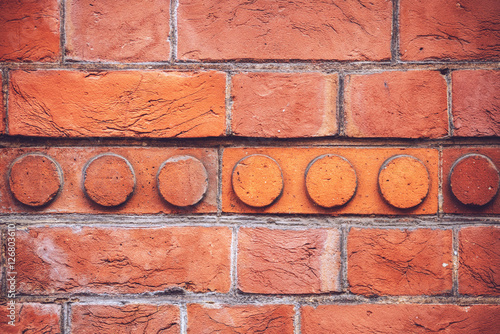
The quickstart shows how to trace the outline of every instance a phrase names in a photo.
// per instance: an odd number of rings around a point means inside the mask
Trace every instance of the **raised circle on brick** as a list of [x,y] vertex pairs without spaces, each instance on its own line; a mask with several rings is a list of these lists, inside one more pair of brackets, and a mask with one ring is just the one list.
[[206,169],[201,161],[191,156],[183,155],[185,156],[174,156],[162,163],[156,177],[158,190],[162,198],[169,203],[175,206],[182,207],[191,206],[200,202],[204,196],[208,188],[208,174]]
[[467,154],[456,160],[451,169],[449,179],[450,188],[455,198],[463,204],[471,206],[484,206],[494,199],[498,192],[500,180],[499,172],[493,161],[486,156],[479,154]]
[[428,171],[424,163],[415,157],[407,155],[398,155],[392,157],[385,161],[380,170],[378,178],[379,189],[384,199],[391,205],[397,208],[404,209],[408,209],[416,206],[423,202],[429,192],[430,184],[430,179]]
[[86,165],[83,170],[83,188],[86,196],[99,205],[107,207],[114,207],[125,203],[133,194],[136,184],[136,180],[132,165],[123,157],[112,153],[105,153],[92,158]]
[[329,208],[341,206],[347,203],[355,194],[357,187],[357,176],[354,168],[348,160],[343,157],[337,155],[327,154],[315,158],[308,166],[306,170],[305,177],[306,189],[309,196],[313,202],[322,207]]
[[14,197],[20,202],[28,206],[34,207],[38,207],[46,205],[53,201],[62,187],[63,183],[63,176],[62,169],[56,161],[47,155],[39,153],[30,153],[21,156],[14,160],[9,169],[8,176],[10,189]]
[[264,207],[270,205],[279,198],[282,193],[284,185],[283,177],[281,169],[277,162],[270,157],[265,155],[255,154],[244,158],[237,162],[232,173],[232,188],[238,198],[244,203],[253,207]]

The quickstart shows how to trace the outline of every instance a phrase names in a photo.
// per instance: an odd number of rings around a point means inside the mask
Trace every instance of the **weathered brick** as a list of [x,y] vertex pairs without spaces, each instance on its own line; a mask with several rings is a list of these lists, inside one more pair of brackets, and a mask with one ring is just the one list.
[[497,333],[500,326],[500,307],[496,305],[478,305],[468,306],[446,305],[424,305],[412,304],[390,305],[378,305],[323,305],[316,307],[306,306],[302,308],[302,334],[367,333],[457,333],[468,334],[472,333],[491,334]]
[[337,134],[336,105],[338,78],[337,74],[329,75],[318,73],[242,73],[232,76],[232,94],[233,98],[232,113],[232,131],[234,135],[252,137],[276,137],[280,138],[324,136]]
[[238,286],[241,291],[250,293],[283,294],[325,293],[340,290],[339,278],[340,272],[340,232],[335,229],[283,230],[260,228],[243,228],[239,230],[238,241]]
[[[278,147],[246,148],[236,147],[224,149],[222,163],[222,208],[223,212],[246,213],[280,213],[284,214],[303,213],[310,213],[336,215],[343,214],[358,214],[362,215],[371,214],[396,215],[421,214],[436,214],[438,207],[438,151],[433,149],[403,148],[374,148],[358,147],[354,148],[338,147]],[[400,154],[414,156],[424,163],[429,172],[429,191],[422,203],[412,208],[406,209],[395,208],[387,203],[379,192],[378,185],[378,176],[380,168],[385,161],[394,156]],[[321,207],[314,202],[307,193],[305,178],[306,170],[311,161],[324,154],[333,154],[343,157],[348,160],[356,171],[358,184],[356,193],[349,202],[342,206],[337,206],[330,208]],[[265,207],[252,207],[241,201],[233,190],[232,177],[234,166],[243,158],[254,154],[259,154],[268,156],[276,161],[282,170],[284,184],[283,193],[276,201]]]
[[[4,180],[8,180],[7,174],[10,166],[15,159],[24,154],[38,152],[49,156],[61,166],[64,183],[57,197],[48,205],[40,207],[31,207],[24,205],[15,199],[9,188],[9,183],[0,182],[0,213],[13,213],[17,212],[38,213],[115,213],[124,214],[170,213],[205,213],[217,211],[218,159],[217,149],[179,148],[159,147],[155,148],[149,147],[52,147],[44,148],[34,148],[8,148],[0,149],[0,174]],[[113,153],[121,156],[128,160],[135,172],[136,184],[134,193],[123,205],[107,207],[95,203],[86,196],[82,188],[84,167],[92,158],[105,153]],[[175,206],[165,201],[159,193],[156,176],[159,168],[165,160],[180,155],[188,155],[201,161],[206,169],[208,176],[208,183],[207,190],[200,202],[195,205],[184,207]],[[106,188],[108,196],[112,196],[111,200],[116,200],[115,195],[119,195],[120,188],[114,189],[106,181],[106,177],[114,177],[105,173],[104,177],[96,185]],[[32,193],[26,193],[25,197],[34,196],[39,183],[35,186]],[[27,187],[23,191],[27,191],[31,188]],[[40,175],[39,171],[32,171]]]
[[170,11],[169,13],[170,2],[159,0],[131,0],[118,2],[112,1],[72,0],[66,2],[66,50],[67,58],[72,60],[95,61],[143,62],[168,61],[170,57],[169,31]]
[[452,108],[454,129],[454,135],[466,137],[500,136],[500,101],[497,99],[500,94],[500,71],[478,70],[466,70],[452,72]]
[[351,293],[369,295],[436,295],[450,293],[452,288],[452,235],[451,230],[441,230],[419,229],[415,230],[371,229],[352,228],[349,233],[347,249],[348,253],[348,279]]
[[[4,90],[0,89],[0,135],[1,135],[5,134],[6,130],[5,124],[6,110],[3,91]],[[4,72],[0,71],[0,84],[4,83],[3,82],[3,73]]]
[[108,334],[125,333],[129,334],[138,333],[147,333],[180,334],[180,316],[178,307],[171,305],[129,304],[125,305],[115,305],[77,304],[71,306],[71,332],[81,334]]
[[228,292],[230,284],[230,257],[231,231],[227,228],[215,227],[130,228],[57,227],[53,228],[33,228],[17,231],[17,244],[18,249],[16,269],[18,273],[19,292],[37,295],[50,295],[56,293],[104,293],[109,294],[154,292],[180,288],[196,292],[218,291]]
[[[16,301],[14,308],[15,310],[14,314],[11,313],[10,306],[7,302],[0,303],[0,332],[4,334],[17,334],[21,333],[32,334],[58,334],[62,333],[60,326],[60,321],[61,305],[49,304],[29,303]],[[8,323],[14,319],[14,326]]]
[[352,137],[389,137],[412,138],[439,138],[448,135],[447,92],[446,80],[438,71],[392,71],[365,75],[350,75],[345,78],[345,101],[346,135]]
[[60,29],[59,8],[60,0],[19,0],[15,1],[0,1],[0,48],[0,61],[25,62],[54,62],[58,60],[60,56]]
[[478,295],[500,295],[500,254],[498,251],[500,248],[500,228],[492,226],[490,227],[471,227],[460,230],[459,237],[460,244],[459,245],[460,260],[459,271],[459,293],[463,294]]
[[190,72],[132,71],[88,72],[58,70],[48,71],[15,71],[11,73],[8,118],[9,134],[14,135],[52,137],[193,137],[220,136],[225,133],[225,74],[220,72]]
[[402,60],[413,61],[430,59],[443,60],[452,59],[456,60],[489,59],[500,59],[500,50],[498,46],[498,31],[500,27],[500,3],[496,0],[474,0],[440,1],[424,0],[426,1],[401,0],[400,7],[400,52]]
[[183,60],[221,60],[225,59],[290,60],[298,59],[309,60],[385,60],[390,58],[391,25],[392,5],[390,1],[376,0],[370,2],[360,1],[345,1],[339,2],[311,1],[291,2],[282,0],[276,1],[250,1],[236,0],[223,2],[215,0],[180,0],[178,11],[178,57]]
[[205,304],[201,305],[191,304],[188,307],[188,326],[187,333],[191,334],[212,333],[255,334],[259,333],[274,334],[290,334],[294,333],[293,323],[294,315],[294,309],[292,305],[235,305]]

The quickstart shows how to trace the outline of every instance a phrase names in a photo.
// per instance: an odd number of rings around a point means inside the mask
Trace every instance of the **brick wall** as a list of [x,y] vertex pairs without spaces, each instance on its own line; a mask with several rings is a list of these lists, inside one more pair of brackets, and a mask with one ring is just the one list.
[[500,326],[500,140],[500,2],[496,0],[375,0],[289,1],[151,0],[106,1],[84,0],[8,0],[0,2],[0,69],[2,84],[0,111],[0,216],[2,236],[0,327],[2,333],[280,333],[301,334],[334,333],[498,333]]

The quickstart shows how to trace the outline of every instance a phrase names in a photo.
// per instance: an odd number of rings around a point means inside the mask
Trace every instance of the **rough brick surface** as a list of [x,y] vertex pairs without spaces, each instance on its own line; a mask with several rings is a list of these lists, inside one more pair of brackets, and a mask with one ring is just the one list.
[[462,229],[459,234],[459,250],[460,254],[459,277],[459,291],[461,294],[480,295],[500,295],[500,227],[472,227]]
[[467,59],[500,59],[500,50],[498,46],[500,23],[500,3],[496,0],[474,0],[440,1],[424,0],[426,1],[401,0],[400,7],[400,52],[402,60],[415,60],[436,59],[443,60],[452,59],[456,60]]
[[[6,124],[5,118],[6,116],[6,110],[4,98],[3,90],[0,89],[0,135],[1,135],[5,134],[6,130],[5,124]],[[1,70],[0,72],[0,83],[4,82],[3,81],[3,74]]]
[[142,304],[114,305],[77,305],[71,305],[71,329],[72,333],[85,334],[92,334],[96,333],[105,334],[112,334],[121,333],[125,334],[146,333],[177,334],[180,333],[180,319],[179,310],[176,306],[168,305],[152,305]]
[[192,304],[188,306],[188,334],[222,333],[241,334],[255,334],[259,333],[274,334],[290,334],[294,333],[293,324],[294,310],[292,305],[240,305],[236,306],[228,305],[211,304],[200,305]]
[[[15,315],[10,313],[9,304],[5,303],[0,303],[0,332],[4,334],[17,334],[21,333],[32,334],[58,334],[62,333],[60,326],[60,320],[61,306],[56,304],[20,303],[22,302],[17,301],[15,307]],[[15,316],[14,326],[8,324],[8,322],[12,320],[11,315]]]
[[391,21],[392,5],[390,1],[380,0],[370,1],[338,1],[332,2],[312,1],[289,2],[284,0],[274,1],[249,1],[237,0],[233,1],[201,0],[190,1],[180,0],[178,12],[178,57],[183,60],[257,59],[262,60],[318,59],[341,60],[382,60],[390,58]]
[[306,306],[302,308],[302,334],[332,334],[357,333],[361,334],[378,333],[451,333],[469,334],[471,333],[492,334],[498,333],[498,329],[500,325],[500,307],[496,305],[476,305],[463,307],[454,305],[428,305],[405,304],[401,305],[324,305],[316,307]]
[[[310,213],[336,215],[343,214],[357,214],[361,215],[372,214],[392,215],[435,214],[438,208],[438,151],[433,149],[409,148],[404,149],[396,148],[375,148],[303,147],[246,148],[233,147],[224,149],[222,163],[222,212],[249,213],[281,213],[285,214],[302,213]],[[399,154],[404,154],[414,156],[424,163],[429,172],[430,182],[429,193],[421,204],[413,208],[402,210],[388,204],[379,192],[377,179],[380,168],[386,159]],[[305,179],[306,170],[309,164],[316,158],[326,154],[335,154],[345,158],[351,163],[357,174],[358,186],[356,193],[350,201],[343,206],[330,208],[324,208],[318,205],[308,196]],[[266,155],[274,159],[282,169],[284,183],[283,194],[272,204],[263,208],[249,206],[240,201],[232,188],[232,175],[234,167],[241,159],[254,154]]]
[[191,137],[222,136],[225,131],[225,74],[218,72],[188,72],[130,71],[92,72],[62,71],[36,71],[30,72],[16,71],[11,74],[9,117],[8,122],[10,135],[53,137]]
[[248,228],[241,228],[238,237],[238,288],[244,292],[253,293],[280,294],[325,293],[339,290],[340,286],[339,278],[340,272],[340,234],[338,230],[332,229],[286,230],[277,230],[261,228],[254,229]]
[[367,229],[351,228],[348,237],[348,279],[351,293],[369,295],[433,295],[450,293],[452,286],[452,235],[451,230],[439,230],[421,229],[415,230]]
[[163,61],[168,61],[170,57],[170,45],[168,39],[170,29],[169,25],[170,15],[169,10],[170,2],[159,0],[105,1],[83,0],[69,0],[66,5],[66,50],[67,58],[74,60],[97,61],[142,62]]
[[455,128],[454,133],[455,136],[473,137],[490,136],[500,136],[500,101],[498,97],[500,94],[500,71],[474,70],[468,70],[464,71],[456,71],[452,73],[452,103],[453,123]]
[[60,42],[59,38],[60,34],[59,5],[60,1],[56,0],[20,0],[14,1],[8,0],[0,1],[0,45],[0,61],[27,62],[52,62],[57,61],[60,56]]
[[[43,153],[51,157],[60,164],[64,177],[64,185],[56,198],[46,206],[34,208],[23,205],[16,201],[5,182],[0,182],[0,213],[24,212],[33,213],[102,213],[137,214],[160,213],[201,213],[216,212],[217,208],[218,160],[218,155],[215,149],[152,147],[60,147],[58,148],[40,148],[0,149],[0,176],[6,180],[9,167],[14,160],[23,154],[36,152]],[[122,205],[115,207],[105,207],[97,204],[88,198],[82,189],[83,179],[83,170],[88,161],[103,153],[112,153],[122,156],[129,161],[134,170],[136,178],[136,187],[133,195]],[[208,178],[208,187],[205,195],[200,202],[195,205],[187,207],[177,207],[166,202],[159,193],[156,179],[157,171],[165,160],[179,155],[189,155],[201,161],[207,170]]]
[[338,78],[337,74],[329,75],[318,73],[242,73],[232,76],[232,88],[231,92],[233,97],[232,114],[232,131],[234,135],[253,137],[276,137],[280,138],[324,136],[337,134],[336,105]]
[[208,228],[202,227],[158,228],[94,228],[90,227],[74,228],[35,228],[17,232],[18,254],[18,263],[16,267],[18,273],[19,291],[39,295],[49,295],[55,293],[138,293],[168,290],[174,288],[181,288],[196,292],[219,291],[228,292],[230,283],[230,255],[231,233],[230,229],[219,227]]
[[448,135],[447,92],[446,80],[438,71],[410,71],[404,72],[394,71],[364,75],[350,75],[346,77],[345,86],[345,100],[346,134],[351,137],[390,137],[413,138],[440,138]]

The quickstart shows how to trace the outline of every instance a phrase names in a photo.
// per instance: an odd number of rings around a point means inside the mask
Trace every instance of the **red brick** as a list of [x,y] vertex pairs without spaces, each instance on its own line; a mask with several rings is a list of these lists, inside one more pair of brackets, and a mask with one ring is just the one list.
[[[236,213],[273,213],[288,214],[299,213],[310,214],[310,213],[331,215],[350,214],[364,215],[373,214],[393,215],[436,214],[438,207],[438,152],[434,149],[412,148],[321,147],[268,147],[254,148],[237,147],[224,149],[222,161],[222,211]],[[424,163],[429,172],[430,186],[428,195],[420,205],[404,210],[389,205],[383,198],[378,189],[378,176],[380,168],[384,162],[392,156],[401,154],[414,156]],[[334,154],[346,158],[356,171],[358,183],[356,193],[351,200],[344,205],[330,208],[325,208],[318,205],[308,196],[305,179],[307,167],[315,158],[327,154]],[[283,193],[275,202],[265,207],[251,207],[242,202],[237,196],[232,187],[232,174],[235,165],[243,158],[254,154],[259,154],[268,156],[275,160],[282,169],[284,184]]]
[[59,7],[60,0],[28,0],[6,1],[0,2],[0,49],[0,61],[25,62],[54,62],[58,60],[60,56],[60,30]]
[[178,307],[171,305],[151,305],[141,304],[113,305],[80,305],[76,304],[71,306],[71,329],[73,333],[84,334],[93,334],[97,333],[104,334],[129,333],[147,333],[180,334],[180,316]]
[[478,59],[500,59],[500,50],[498,46],[498,31],[500,23],[500,3],[496,0],[491,0],[425,1],[401,0],[400,7],[400,52],[402,60],[451,59],[459,60]]
[[225,74],[220,72],[190,72],[130,71],[88,72],[57,70],[46,71],[12,71],[9,98],[9,134],[14,135],[52,137],[195,137],[220,136],[225,133]]
[[460,242],[459,247],[460,258],[459,273],[459,293],[463,294],[478,295],[500,295],[500,227],[471,227],[460,230],[459,237]]
[[[73,213],[136,214],[159,213],[208,213],[217,211],[218,158],[217,149],[180,148],[158,147],[159,148],[145,147],[55,147],[39,148],[34,147],[30,148],[8,148],[0,149],[0,174],[3,180],[7,180],[8,168],[15,159],[24,154],[37,152],[45,154],[51,157],[60,164],[64,177],[64,184],[55,200],[43,207],[29,207],[17,202],[9,189],[8,183],[0,182],[0,213]],[[88,161],[97,156],[105,153],[113,153],[121,156],[128,160],[134,169],[136,180],[136,186],[133,196],[122,205],[115,207],[104,207],[93,202],[85,195],[82,188],[83,180],[83,170]],[[198,204],[187,207],[177,207],[166,202],[159,193],[156,179],[157,171],[165,160],[178,155],[189,155],[201,161],[206,169],[208,176],[208,187],[204,197]]]
[[438,71],[410,71],[404,72],[393,71],[364,75],[350,75],[346,77],[345,86],[345,100],[346,134],[351,137],[388,137],[411,138],[440,138],[448,135],[447,92],[447,86],[444,78]]
[[[6,131],[5,124],[6,110],[4,98],[3,89],[0,89],[0,135],[6,134],[5,133]],[[1,70],[0,73],[0,83],[3,83],[3,74]]]
[[436,295],[450,293],[452,288],[452,235],[451,230],[439,230],[421,229],[415,230],[367,229],[351,228],[348,237],[348,279],[351,293],[369,295]]
[[242,73],[232,76],[232,93],[233,97],[232,114],[232,130],[234,135],[252,137],[276,137],[280,138],[324,136],[337,134],[336,104],[338,81],[338,74],[328,75],[320,73]]
[[230,286],[230,257],[231,231],[227,228],[217,227],[129,228],[55,227],[57,228],[35,228],[17,231],[17,262],[16,266],[19,292],[37,295],[50,295],[56,293],[104,293],[108,294],[156,292],[177,288],[181,288],[195,292],[206,292],[210,291],[227,292]]
[[322,305],[315,308],[308,306],[302,307],[302,334],[310,334],[379,333],[455,333],[469,334],[473,333],[490,334],[498,333],[500,325],[500,307],[496,305],[476,305],[470,306],[402,304],[398,305]]
[[13,326],[7,323],[13,319],[9,317],[11,314],[9,309],[10,305],[5,302],[0,303],[0,332],[4,334],[17,334],[21,333],[32,334],[58,334],[62,333],[60,326],[60,320],[61,306],[54,304],[24,303],[16,301],[15,306],[15,325]]
[[370,2],[350,1],[337,2],[311,1],[302,2],[266,1],[250,1],[238,0],[221,2],[217,0],[180,0],[178,11],[178,57],[183,60],[220,60],[224,59],[289,60],[300,59],[309,60],[386,60],[390,58],[392,2],[383,0],[375,0]]
[[248,228],[242,228],[239,233],[238,240],[238,286],[241,291],[249,293],[287,294],[324,293],[340,290],[339,278],[340,274],[340,233],[335,229],[282,230],[259,228],[254,229]]
[[293,306],[289,305],[240,305],[234,306],[230,305],[208,304],[201,305],[191,304],[188,307],[188,326],[187,333],[191,334],[212,333],[255,334],[259,333],[274,334],[293,334],[294,330],[293,326],[294,312]]
[[116,2],[115,1],[71,0],[66,3],[66,48],[67,58],[72,60],[95,61],[143,62],[168,61],[170,57],[170,44],[168,40],[170,28],[170,2],[159,0],[132,0]]
[[[469,147],[455,148],[448,148],[443,150],[443,184],[442,188],[443,198],[443,210],[445,213],[464,214],[474,214],[478,215],[489,214],[500,214],[500,196],[496,195],[490,202],[485,205],[480,206],[474,205],[465,205],[458,200],[453,194],[450,184],[450,172],[454,163],[459,159],[465,155],[472,154],[480,154],[489,158],[497,167],[500,167],[500,151],[499,147],[480,147],[482,148],[467,146]],[[478,175],[474,175],[472,181],[474,180],[480,181],[475,185],[480,187],[484,186],[485,176],[484,172],[489,170],[477,170]],[[463,181],[470,182],[471,180],[464,179]],[[485,194],[479,194],[481,198]]]
[[453,120],[455,136],[471,137],[494,136],[500,136],[500,103],[497,98],[500,94],[500,71],[478,70],[467,70],[465,71],[456,71],[452,73]]

